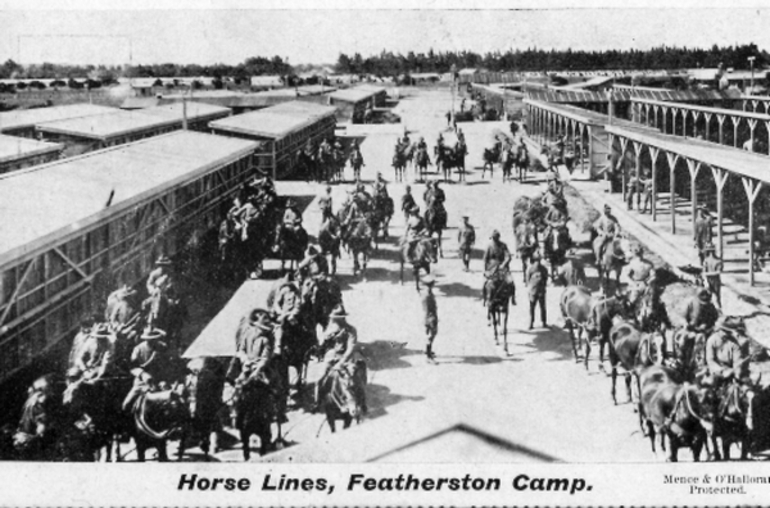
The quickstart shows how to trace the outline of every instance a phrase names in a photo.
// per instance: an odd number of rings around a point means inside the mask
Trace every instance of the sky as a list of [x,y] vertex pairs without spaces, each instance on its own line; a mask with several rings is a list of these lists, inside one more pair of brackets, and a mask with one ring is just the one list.
[[[750,0],[732,0],[727,8],[709,0],[694,1],[632,0],[623,3],[637,8],[621,8],[611,0],[590,0],[579,5],[602,5],[598,8],[576,8],[567,0],[514,1],[424,0],[418,3],[401,0],[381,0],[373,4],[339,0],[311,3],[288,0],[270,0],[255,3],[238,0],[189,0],[179,9],[180,2],[141,0],[110,2],[111,9],[88,0],[68,0],[71,10],[51,10],[59,4],[41,0],[0,0],[0,62],[10,58],[23,63],[121,64],[130,63],[239,63],[251,56],[282,56],[292,63],[335,63],[340,52],[371,55],[384,49],[400,53],[466,49],[478,52],[534,47],[550,49],[643,49],[662,44],[705,47],[753,42],[770,51],[770,7],[755,7],[763,3]],[[655,4],[655,8],[638,7]]]

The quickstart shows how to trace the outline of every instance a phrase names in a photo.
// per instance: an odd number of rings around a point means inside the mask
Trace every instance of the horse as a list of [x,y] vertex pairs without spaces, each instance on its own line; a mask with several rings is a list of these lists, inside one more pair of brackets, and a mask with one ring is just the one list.
[[[349,252],[351,252],[353,259],[353,275],[356,276],[360,272],[363,277],[365,277],[366,268],[371,251],[373,238],[374,235],[370,224],[370,220],[367,216],[367,219],[358,221],[345,228],[346,230],[343,234],[344,242]],[[361,260],[359,263],[359,255],[361,255]]]
[[423,148],[424,149],[418,149],[416,153],[415,160],[416,167],[419,171],[419,179],[424,181],[428,166],[432,164],[427,150]]
[[443,145],[436,146],[434,151],[436,158],[436,166],[443,174],[444,181],[448,181],[451,180],[451,168],[460,167],[459,157],[453,148]]
[[512,169],[516,161],[516,158],[510,150],[505,150],[502,155],[502,159],[501,164],[503,175],[503,182],[508,181],[508,182],[512,181]]
[[[599,351],[599,369],[604,371],[604,347],[610,343],[610,332],[615,323],[616,317],[627,321],[627,310],[624,300],[618,297],[603,297],[601,298],[592,298],[589,322],[593,329],[594,335],[597,339]],[[590,340],[585,342],[586,348],[584,362],[586,370],[588,370],[588,362],[591,350]]]
[[387,240],[388,236],[388,227],[394,212],[394,206],[393,199],[386,195],[378,195],[380,194],[374,196],[374,205],[370,217],[370,225],[373,231],[373,238],[375,241],[375,248],[377,248],[377,242],[379,235],[379,231],[382,230],[383,234],[383,238]]
[[442,232],[447,226],[447,213],[443,203],[432,199],[431,206],[427,207],[424,216],[426,226],[429,236],[436,238],[439,256],[443,258],[442,239]]
[[[730,448],[733,443],[739,443],[741,448],[741,460],[747,460],[751,441],[751,434],[754,429],[754,411],[753,407],[756,394],[754,387],[745,385],[734,379],[717,389],[717,393],[719,401],[711,439],[713,446],[715,460],[730,460]],[[721,453],[717,440],[721,438]]]
[[550,265],[551,269],[551,279],[556,282],[558,267],[564,263],[566,254],[572,245],[572,240],[570,236],[569,231],[565,224],[558,227],[549,227],[544,242],[544,254]]
[[[581,349],[580,343],[582,335],[586,333],[586,341],[590,340],[589,332],[587,328],[591,315],[593,301],[591,291],[587,288],[583,286],[567,286],[560,297],[560,307],[561,313],[565,321],[565,326],[569,332],[575,363],[579,362],[578,350]],[[587,366],[587,356],[585,360]],[[577,333],[574,332],[577,327]]]
[[324,219],[318,235],[318,241],[321,251],[324,256],[329,256],[330,260],[331,273],[335,275],[337,266],[337,260],[340,256],[340,248],[341,240],[339,220],[334,215],[330,214]]
[[365,388],[367,381],[367,369],[366,364],[362,359],[354,362],[348,362],[329,372],[319,383],[319,403],[320,409],[325,415],[331,431],[335,432],[335,420],[343,419],[343,428],[348,428],[354,419],[360,423],[362,417],[367,411]]
[[491,321],[493,325],[495,344],[499,346],[498,335],[498,327],[502,327],[502,332],[505,355],[509,354],[507,339],[507,325],[510,305],[516,305],[516,292],[512,277],[507,273],[499,273],[485,282],[486,287],[484,294],[489,296],[485,298],[483,303],[487,308],[487,314],[488,322]]
[[242,445],[243,456],[245,461],[249,461],[251,453],[249,442],[251,435],[257,435],[260,440],[260,455],[266,454],[272,446],[271,422],[276,418],[276,404],[274,391],[264,377],[257,379],[249,379],[237,388],[237,395],[234,403],[235,415],[235,426],[238,431]]
[[680,327],[674,331],[672,339],[673,366],[678,371],[682,378],[688,381],[693,382],[700,377],[706,372],[706,363],[705,352],[706,334],[699,332],[691,332],[684,327]]
[[457,169],[458,177],[458,181],[465,181],[466,170],[465,163],[465,158],[468,153],[466,144],[462,141],[459,141],[456,145],[454,150],[453,165]]
[[360,181],[361,173],[361,168],[365,165],[361,154],[359,150],[353,150],[350,155],[349,159],[351,167],[353,170],[353,179],[356,181]]
[[121,406],[133,383],[132,378],[127,375],[117,375],[108,379],[90,382],[81,379],[70,383],[66,388],[63,395],[63,406],[72,421],[84,419],[90,422],[93,428],[93,438],[91,442],[93,456],[97,459],[103,456],[106,461],[113,461],[113,450],[115,461],[121,461],[120,444],[121,440],[132,434],[133,428],[132,422],[128,414],[124,413]]
[[528,221],[533,223],[537,229],[542,230],[545,226],[544,218],[547,211],[546,207],[543,205],[541,197],[536,197],[520,196],[514,201],[512,221],[512,225],[514,233],[519,225],[523,222]]
[[713,431],[714,402],[707,389],[700,388],[689,383],[679,384],[668,379],[668,375],[661,375],[661,366],[652,366],[641,373],[640,420],[646,427],[650,439],[652,451],[655,452],[655,435],[661,435],[661,447],[665,450],[664,435],[669,439],[669,449],[668,461],[675,463],[678,459],[678,449],[685,445],[692,450],[694,461],[698,462],[708,434]]
[[492,148],[484,148],[483,159],[482,178],[484,178],[487,167],[489,167],[490,174],[490,178],[493,178],[494,168],[494,164],[501,162],[501,143],[497,142]]
[[529,223],[520,223],[514,231],[515,245],[515,250],[522,263],[522,275],[526,281],[527,266],[535,252],[538,251],[539,245],[536,227]]
[[28,390],[28,396],[22,409],[22,413],[17,427],[7,426],[2,429],[0,441],[0,451],[3,459],[13,459],[29,461],[52,460],[56,458],[56,445],[65,432],[67,421],[63,416],[60,384],[58,376],[54,374],[48,374],[36,379]]
[[341,289],[336,280],[330,277],[308,277],[303,282],[301,286],[301,295],[309,310],[314,325],[320,325],[324,328],[328,326],[330,314],[335,307],[340,306],[344,307]]
[[181,440],[177,457],[180,462],[184,451],[184,434],[189,424],[190,418],[186,390],[183,384],[175,384],[172,388],[156,392],[149,392],[141,394],[136,400],[131,409],[131,413],[135,426],[133,435],[136,446],[137,457],[140,462],[144,462],[147,449],[153,447],[158,450],[158,461],[167,461],[166,440],[179,436]]
[[417,240],[413,250],[411,259],[409,259],[408,252],[409,244],[402,239],[400,253],[400,284],[403,285],[403,274],[405,262],[408,262],[412,264],[414,280],[418,291],[420,290],[419,279],[420,269],[424,269],[427,273],[430,273],[430,263],[437,263],[437,239],[432,237],[424,237]]
[[192,359],[187,366],[187,374],[185,384],[189,396],[190,430],[199,437],[201,449],[207,457],[210,451],[216,453],[218,449],[218,433],[221,429],[220,416],[225,406],[222,398],[226,373],[225,367],[218,358],[210,357]]
[[598,254],[597,261],[597,269],[599,274],[600,286],[605,293],[609,291],[609,279],[612,272],[614,271],[616,275],[615,280],[615,287],[618,287],[620,283],[620,275],[624,266],[627,264],[627,239],[620,237],[611,238],[608,242],[604,242],[602,236],[597,236],[593,241],[595,255]]
[[518,172],[518,176],[519,182],[523,183],[526,176],[526,170],[528,169],[530,162],[529,154],[525,144],[522,142],[517,151],[515,162]]
[[644,332],[650,332],[656,330],[664,330],[672,327],[667,311],[660,298],[660,289],[654,280],[646,285],[636,298],[631,298],[629,291],[625,295],[631,300],[628,305],[640,330]]
[[301,261],[304,257],[305,252],[309,243],[309,237],[306,230],[300,225],[292,228],[279,225],[277,229],[276,239],[276,243],[273,247],[273,250],[277,255],[281,261],[281,270],[286,271],[285,264],[288,259],[290,270],[294,270],[295,265]]
[[405,173],[407,160],[405,148],[400,145],[396,146],[392,161],[392,167],[394,168],[395,176],[395,181],[403,181]]
[[621,364],[625,371],[625,379],[628,401],[632,403],[631,384],[631,373],[635,377],[637,384],[637,393],[641,393],[641,387],[639,379],[639,374],[641,370],[654,364],[661,365],[665,358],[665,337],[659,333],[643,333],[628,321],[621,321],[613,325],[609,333],[610,348],[609,352],[611,367],[612,386],[611,393],[614,402],[617,406],[616,389],[617,365]]

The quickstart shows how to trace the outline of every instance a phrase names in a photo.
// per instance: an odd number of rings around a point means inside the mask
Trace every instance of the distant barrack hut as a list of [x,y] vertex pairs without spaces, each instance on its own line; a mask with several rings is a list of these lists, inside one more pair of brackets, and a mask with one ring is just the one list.
[[36,134],[35,126],[41,123],[99,115],[115,112],[119,110],[111,107],[87,104],[74,104],[67,105],[28,109],[19,109],[0,113],[0,133],[29,138],[34,138]]
[[107,114],[73,118],[37,124],[35,128],[40,137],[48,141],[59,142],[65,144],[64,155],[69,156],[77,155],[99,149],[122,144],[185,128],[200,131],[207,130],[207,125],[212,120],[229,116],[231,109],[200,103],[177,103],[131,111],[118,110]]
[[337,114],[340,121],[356,123],[363,123],[366,111],[379,106],[384,106],[387,99],[387,92],[385,88],[372,85],[363,84],[352,88],[338,90],[329,94],[329,104],[337,107]]
[[64,147],[62,144],[45,142],[14,136],[0,135],[0,174],[12,172],[28,167],[46,163],[58,159]]
[[210,122],[209,126],[214,133],[259,141],[260,145],[254,156],[254,161],[257,166],[273,175],[274,179],[290,176],[295,169],[297,152],[304,149],[309,141],[315,144],[334,135],[336,123],[335,108],[302,101],[291,101],[260,110]]

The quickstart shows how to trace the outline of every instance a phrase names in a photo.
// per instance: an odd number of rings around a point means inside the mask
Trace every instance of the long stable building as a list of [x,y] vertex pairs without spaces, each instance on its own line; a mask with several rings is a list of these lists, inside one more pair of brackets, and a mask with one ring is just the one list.
[[631,101],[631,117],[635,122],[659,128],[661,132],[686,137],[702,138],[717,143],[734,147],[744,147],[750,151],[770,155],[770,114],[734,109],[716,108],[683,103],[634,98]]
[[178,103],[132,111],[118,110],[110,114],[74,118],[37,124],[35,129],[43,139],[62,143],[66,146],[65,155],[70,156],[108,147],[127,143],[184,128],[202,131],[208,130],[208,123],[215,119],[227,117],[231,114],[231,110],[223,107],[200,103]]
[[118,108],[88,104],[74,104],[67,105],[28,109],[19,109],[0,113],[0,132],[11,135],[31,138],[36,136],[35,125],[47,122],[101,115],[117,112]]
[[121,284],[135,285],[147,276],[159,254],[173,256],[183,251],[193,237],[215,231],[231,198],[250,177],[251,157],[258,143],[189,131],[180,131],[31,168],[0,178],[0,208],[4,219],[0,224],[0,382],[32,362],[37,356],[71,339],[82,318],[102,308],[107,294]]
[[210,122],[210,127],[214,133],[259,141],[259,147],[254,156],[255,165],[272,174],[274,179],[291,174],[295,166],[297,152],[304,149],[308,142],[317,143],[334,135],[336,123],[335,108],[302,101],[292,101],[268,108]]
[[0,134],[0,174],[7,173],[20,170],[31,166],[38,165],[58,159],[65,146],[57,143],[50,143],[21,137],[4,135]]
[[385,88],[381,87],[363,84],[352,88],[338,90],[329,94],[329,104],[337,107],[339,121],[355,123],[362,123],[367,110],[372,110],[374,107],[383,106],[387,99],[387,93]]

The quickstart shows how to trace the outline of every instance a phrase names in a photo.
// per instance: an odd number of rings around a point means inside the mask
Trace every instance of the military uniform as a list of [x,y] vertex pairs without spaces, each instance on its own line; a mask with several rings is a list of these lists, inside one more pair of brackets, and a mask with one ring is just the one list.
[[106,332],[97,332],[88,336],[83,342],[78,351],[73,362],[75,367],[81,372],[83,379],[94,381],[101,379],[110,374],[113,369],[115,361],[115,347],[116,337],[111,334],[105,336]]
[[322,195],[318,199],[318,206],[321,212],[323,218],[327,216],[333,214],[332,205],[332,196],[327,193]]
[[721,378],[728,378],[732,376],[736,379],[746,381],[749,377],[749,369],[750,347],[749,340],[744,336],[730,333],[724,330],[718,330],[709,337],[706,343],[706,362],[709,374]]
[[320,253],[311,254],[307,255],[305,259],[298,265],[297,270],[303,277],[309,277],[314,278],[323,275],[328,275],[329,269],[326,258]]
[[292,283],[285,283],[278,289],[272,309],[272,313],[276,321],[279,325],[274,332],[276,353],[279,353],[281,349],[283,336],[286,330],[287,324],[297,324],[301,308],[301,295],[296,286]]
[[529,305],[530,323],[529,328],[532,329],[534,325],[535,308],[539,305],[540,309],[541,322],[543,327],[547,327],[547,316],[545,303],[546,291],[546,286],[548,278],[548,271],[542,264],[539,259],[535,259],[530,265],[527,270],[525,280],[528,288],[530,307]]
[[642,295],[649,284],[651,284],[655,275],[655,270],[654,266],[650,261],[638,256],[632,259],[627,266],[627,273],[629,280],[629,300],[634,305]]
[[460,227],[458,231],[458,252],[459,252],[466,270],[469,268],[469,264],[470,258],[476,237],[474,228],[470,223],[466,221]]
[[485,252],[483,260],[485,269],[485,277],[489,278],[495,274],[501,266],[506,267],[508,266],[511,260],[511,255],[506,244],[501,241],[492,241]]
[[706,332],[712,329],[719,318],[719,314],[715,306],[709,300],[703,300],[698,297],[694,297],[688,304],[685,313],[685,317],[688,327],[691,331]]
[[568,285],[584,285],[587,280],[584,269],[583,264],[574,259],[568,259],[565,263],[560,266],[557,271],[557,276],[563,278],[567,286]]
[[148,293],[150,296],[161,295],[167,295],[173,291],[173,280],[169,271],[161,267],[157,267],[150,273],[146,284]]
[[723,269],[723,263],[720,259],[716,257],[712,251],[706,255],[706,257],[703,262],[703,271],[702,275],[708,288],[715,297],[718,305],[721,307],[721,277],[720,275]]
[[142,342],[133,349],[130,360],[131,372],[134,376],[134,384],[123,403],[123,409],[129,411],[140,395],[158,388],[165,388],[165,384],[173,375],[171,358],[168,349],[168,345],[158,337],[166,335],[154,330],[152,336],[157,338],[146,339],[148,331],[144,333]]
[[651,207],[652,193],[652,178],[642,179],[640,183],[641,183],[642,187],[642,209],[640,213],[646,213],[649,205]]
[[698,250],[699,261],[702,264],[705,258],[704,249],[706,245],[712,242],[712,227],[710,218],[702,216],[696,220],[694,230],[695,228],[695,245]]
[[437,334],[438,324],[437,305],[435,297],[431,289],[433,284],[426,282],[427,289],[421,298],[421,300],[424,316],[424,322],[426,334],[426,353],[429,358],[433,358],[432,344]]
[[404,214],[408,216],[409,211],[416,205],[413,195],[410,193],[405,193],[401,199],[401,209]]

